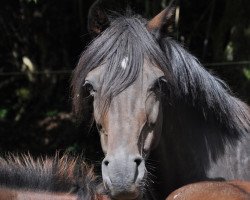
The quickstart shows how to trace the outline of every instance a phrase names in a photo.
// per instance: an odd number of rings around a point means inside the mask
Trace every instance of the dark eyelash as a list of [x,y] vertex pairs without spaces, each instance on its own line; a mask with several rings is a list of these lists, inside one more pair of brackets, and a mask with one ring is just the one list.
[[149,91],[156,91],[154,90],[159,89],[160,92],[162,89],[162,82],[168,83],[167,82],[167,80],[163,77],[158,78],[157,81],[156,79],[152,85],[149,89]]

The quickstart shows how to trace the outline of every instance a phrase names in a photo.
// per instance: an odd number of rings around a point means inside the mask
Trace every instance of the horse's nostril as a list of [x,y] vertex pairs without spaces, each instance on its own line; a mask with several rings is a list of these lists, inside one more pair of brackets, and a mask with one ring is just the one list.
[[103,162],[105,166],[108,166],[109,165],[109,161],[107,160],[106,160]]
[[142,158],[135,158],[134,161],[138,167],[141,163],[142,161]]

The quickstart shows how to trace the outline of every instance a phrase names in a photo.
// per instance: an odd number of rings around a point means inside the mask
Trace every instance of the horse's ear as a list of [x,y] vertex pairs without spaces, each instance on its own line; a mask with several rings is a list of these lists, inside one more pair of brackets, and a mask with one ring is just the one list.
[[91,7],[89,10],[88,17],[88,31],[89,33],[93,38],[97,36],[102,32],[108,27],[110,23],[108,17],[108,16],[105,11],[105,9],[98,4],[98,1],[96,1]]
[[173,6],[169,6],[166,8],[157,15],[147,23],[147,27],[148,31],[154,34],[158,37],[166,35],[169,31],[171,27],[172,27],[174,23],[174,19],[175,7]]

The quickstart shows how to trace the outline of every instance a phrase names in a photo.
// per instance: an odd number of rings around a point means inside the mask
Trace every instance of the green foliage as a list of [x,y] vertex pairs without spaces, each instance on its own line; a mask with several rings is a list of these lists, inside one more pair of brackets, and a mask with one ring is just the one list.
[[0,120],[4,120],[6,118],[8,111],[6,108],[0,108]]
[[230,41],[227,45],[225,49],[225,54],[226,60],[231,61],[235,60],[234,59],[234,50],[233,43]]
[[58,114],[58,110],[49,110],[51,111],[47,111],[45,115],[48,117],[52,117],[57,115]]
[[249,81],[250,79],[250,67],[246,68],[243,68],[243,72],[245,76]]
[[77,153],[81,151],[81,147],[77,144],[76,143],[72,145],[70,145],[70,146],[66,148],[66,152],[69,153]]
[[23,100],[27,100],[30,99],[31,95],[30,92],[31,91],[27,88],[21,87],[23,88],[20,88],[16,90],[16,94],[19,98]]

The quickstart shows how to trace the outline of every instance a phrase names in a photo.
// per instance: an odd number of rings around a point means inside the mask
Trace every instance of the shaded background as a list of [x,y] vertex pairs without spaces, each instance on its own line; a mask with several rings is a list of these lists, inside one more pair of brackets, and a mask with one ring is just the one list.
[[[58,149],[64,151],[76,153],[83,152],[89,160],[97,160],[103,156],[100,149],[98,134],[94,128],[90,128],[87,123],[76,124],[71,112],[70,83],[71,72],[76,64],[80,54],[91,38],[87,32],[87,17],[90,8],[93,15],[100,9],[114,10],[122,13],[129,3],[132,9],[148,19],[153,16],[168,5],[168,0],[106,0],[98,1],[91,7],[94,1],[86,0],[2,0],[0,10],[0,150],[1,154],[8,152],[30,152],[35,155],[46,154],[52,154]],[[212,0],[208,1],[194,0],[176,0],[176,6],[177,10],[172,35],[203,62],[207,69],[218,75],[229,84],[236,95],[249,103],[250,99],[250,0]]]

